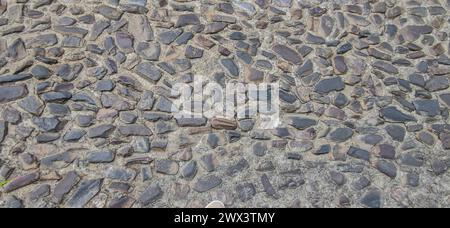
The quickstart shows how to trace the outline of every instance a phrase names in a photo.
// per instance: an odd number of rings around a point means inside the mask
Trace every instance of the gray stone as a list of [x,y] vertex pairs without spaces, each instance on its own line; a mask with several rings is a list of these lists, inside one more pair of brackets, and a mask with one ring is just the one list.
[[19,38],[12,42],[12,43],[8,48],[7,50],[8,54],[9,57],[17,61],[17,60],[21,60],[25,58],[26,56],[26,49],[25,44],[22,39]]
[[261,182],[263,186],[264,190],[266,193],[268,195],[276,199],[280,198],[280,197],[277,193],[269,179],[269,177],[265,174],[264,173],[261,177]]
[[21,113],[17,110],[16,109],[7,107],[8,108],[5,108],[2,114],[3,119],[7,122],[13,124],[18,124],[22,119]]
[[420,176],[415,173],[412,172],[407,174],[407,178],[406,182],[408,186],[414,187],[418,187],[420,184]]
[[322,155],[329,154],[331,151],[331,146],[329,145],[322,145],[319,149],[314,152],[313,153],[313,154],[318,155]]
[[132,180],[136,175],[136,172],[132,170],[128,169],[121,168],[117,168],[111,167],[105,173],[106,177],[109,179],[123,181],[128,181]]
[[62,47],[69,48],[78,48],[82,46],[83,39],[77,36],[66,36],[62,41]]
[[336,56],[333,61],[334,65],[335,73],[339,75],[346,74],[348,71],[348,67],[346,63],[345,57],[343,56]]
[[236,187],[236,191],[240,200],[243,202],[245,202],[253,198],[256,194],[256,190],[253,184],[251,183],[243,183],[245,184],[240,184],[237,186]]
[[196,176],[198,170],[197,163],[196,161],[191,161],[189,162],[181,168],[181,172],[180,172],[182,177],[186,179],[191,180]]
[[18,103],[19,107],[32,114],[38,116],[43,112],[44,108],[44,104],[38,97],[34,96],[29,96],[19,102]]
[[387,121],[390,122],[398,123],[413,122],[418,121],[413,116],[405,114],[396,108],[397,107],[389,106],[391,107],[382,108],[380,111],[380,116]]
[[238,10],[246,13],[250,16],[254,16],[257,12],[253,4],[247,2],[235,0],[233,0],[232,3],[234,7],[234,8]]
[[26,85],[14,85],[10,86],[1,86],[0,89],[0,103],[5,103],[17,100],[22,98],[28,95],[28,90]]
[[119,48],[126,53],[130,53],[134,51],[133,44],[134,46],[134,36],[133,38],[130,34],[122,32],[120,32],[116,34],[116,43]]
[[432,77],[427,81],[425,85],[425,89],[431,92],[434,92],[448,89],[450,87],[450,83],[447,77],[443,76],[436,76]]
[[348,155],[355,158],[367,161],[369,161],[371,156],[369,152],[365,150],[358,148],[354,147],[350,147],[350,148],[347,153],[347,155]]
[[438,176],[443,174],[447,172],[448,168],[447,164],[443,161],[439,160],[434,160],[431,165],[431,167],[433,171],[434,174]]
[[433,28],[431,26],[427,25],[420,26],[414,25],[409,25],[411,26],[406,26],[403,30],[402,28],[402,33],[405,39],[410,42],[413,42],[419,39],[422,35],[427,34],[429,34],[433,32]]
[[405,138],[406,134],[406,132],[405,128],[400,126],[394,125],[389,125],[385,127],[385,128],[387,132],[392,138],[394,140],[399,142],[403,142]]
[[213,154],[209,154],[202,156],[200,159],[202,166],[207,172],[212,172],[216,170],[216,165],[214,159],[215,159]]
[[85,37],[89,32],[88,30],[78,27],[70,26],[66,26],[56,25],[58,26],[53,26],[53,28],[55,31],[64,35],[72,35],[81,37]]
[[46,184],[42,185],[41,185],[36,188],[28,194],[28,199],[32,201],[35,201],[42,198],[50,195],[50,185],[44,185]]
[[330,174],[331,179],[337,186],[341,186],[345,184],[346,183],[346,179],[344,175],[341,173],[335,171],[331,171]]
[[110,22],[106,21],[97,21],[92,27],[90,31],[90,33],[88,39],[89,41],[93,41],[97,40],[100,35],[110,26]]
[[290,124],[292,126],[299,130],[304,130],[314,126],[317,125],[317,121],[313,119],[306,118],[300,117],[293,117],[289,120],[291,121]]
[[81,182],[80,186],[78,188],[74,193],[71,198],[67,203],[67,206],[73,208],[81,208],[88,204],[91,199],[95,197],[100,191],[103,183],[103,179],[94,179],[92,180],[88,180]]
[[440,114],[440,109],[439,102],[436,100],[415,100],[413,103],[416,109],[416,111],[420,114],[425,115],[430,117],[434,117]]
[[178,118],[176,119],[178,126],[183,127],[198,127],[206,125],[207,121],[207,119],[205,118]]
[[189,25],[198,25],[201,23],[197,15],[195,14],[184,14],[179,16],[177,22],[175,23],[175,27],[183,27]]
[[144,125],[136,124],[132,124],[128,125],[119,126],[118,129],[118,130],[122,135],[127,136],[150,136],[153,134],[149,128]]
[[40,98],[45,102],[50,102],[61,103],[66,101],[72,98],[72,94],[70,92],[66,92],[65,91],[61,92],[48,92],[41,94]]
[[61,117],[67,116],[70,115],[71,112],[69,107],[66,105],[53,103],[49,103],[47,106],[49,113],[56,116]]
[[393,65],[387,62],[383,61],[377,61],[372,64],[372,65],[374,68],[385,72],[385,73],[392,74],[398,74],[399,72],[398,68],[397,68]]
[[76,172],[74,171],[70,171],[57,183],[54,189],[52,196],[53,200],[57,203],[61,203],[66,195],[71,191],[80,180],[80,178]]
[[75,142],[80,140],[86,133],[86,131],[79,129],[74,129],[69,131],[63,136],[64,141],[71,142]]
[[20,81],[24,81],[29,79],[33,76],[29,74],[12,74],[14,75],[10,75],[0,76],[0,84],[9,83],[11,83]]
[[222,183],[222,179],[219,177],[215,175],[209,175],[207,176],[203,176],[197,179],[197,180],[194,185],[193,189],[199,193],[206,192],[218,186]]
[[149,41],[153,41],[155,35],[150,22],[149,21],[146,15],[142,15],[133,14],[129,15],[128,24],[128,29],[130,33],[132,33],[136,40],[148,42]]
[[160,33],[159,37],[159,41],[164,44],[167,45],[169,45],[177,39],[183,32],[183,30],[181,29],[176,29],[174,30],[170,30]]
[[446,150],[449,150],[450,148],[450,134],[446,133],[440,133],[439,138],[440,139],[442,143],[442,147]]
[[374,149],[374,153],[378,156],[384,159],[388,159],[392,160],[396,158],[396,154],[395,147],[391,145],[387,144],[383,144],[376,146]]
[[361,199],[361,204],[369,208],[380,208],[382,205],[381,193],[379,190],[375,189],[373,189],[366,193]]
[[314,65],[312,61],[311,60],[307,60],[302,66],[298,67],[295,73],[297,77],[304,77],[309,75],[313,73],[314,67]]
[[239,77],[240,72],[239,68],[236,64],[233,59],[221,59],[220,62],[225,71],[233,77]]
[[205,26],[205,30],[203,32],[206,34],[214,34],[220,32],[225,29],[228,25],[227,23],[219,22],[214,22]]
[[408,152],[410,153],[403,154],[400,158],[400,160],[403,165],[415,167],[421,167],[423,166],[425,162],[425,158],[424,155],[418,152]]
[[100,5],[94,9],[94,12],[100,14],[106,18],[112,20],[119,20],[122,16],[122,14],[124,13],[117,9],[107,5]]
[[268,150],[267,145],[265,143],[261,142],[259,142],[255,143],[252,147],[253,153],[254,154],[259,157],[261,157],[267,154]]
[[175,175],[177,174],[179,170],[179,166],[177,162],[166,159],[162,160],[160,160],[156,161],[155,166],[157,172],[160,173],[168,175]]
[[395,179],[397,175],[397,169],[395,165],[393,163],[382,160],[381,160],[376,163],[376,165],[377,169],[384,174],[393,179]]
[[371,184],[370,180],[365,177],[362,177],[360,178],[353,183],[353,188],[354,188],[359,191],[364,189],[370,186]]
[[301,56],[294,50],[284,45],[276,45],[273,47],[273,51],[277,53],[279,55],[285,60],[292,63],[297,65],[302,63],[303,61]]
[[58,127],[61,122],[60,121],[60,120],[54,117],[47,118],[43,117],[44,118],[38,117],[34,117],[33,119],[33,123],[41,130],[45,132],[53,131],[57,130]]
[[140,196],[138,200],[138,201],[141,205],[146,206],[158,200],[163,195],[163,191],[162,190],[158,184],[154,184],[154,185],[148,187]]
[[329,136],[330,140],[337,142],[344,142],[350,139],[353,135],[354,134],[352,129],[348,128],[339,128],[332,132],[331,132]]
[[56,35],[57,34],[41,34],[43,35],[38,35],[31,38],[26,41],[26,46],[30,48],[45,48],[53,46],[57,44],[58,43],[58,39]]
[[0,121],[0,143],[2,143],[7,135],[8,131],[8,127],[6,122],[4,121]]
[[156,112],[157,111],[168,113],[173,113],[177,111],[178,110],[174,104],[170,100],[165,97],[161,96],[156,103],[154,108],[155,108]]
[[146,153],[150,152],[150,141],[148,137],[143,136],[139,136],[138,138],[137,136],[133,143],[133,152],[140,153]]
[[158,43],[150,43],[142,42],[137,45],[136,52],[139,56],[146,60],[151,61],[158,61],[160,57],[161,51],[161,45]]
[[236,163],[237,164],[232,165],[227,168],[226,173],[228,176],[232,176],[241,172],[248,168],[249,168],[249,164],[247,160],[243,158]]
[[39,180],[40,176],[40,173],[38,172],[33,172],[16,178],[3,187],[3,190],[8,193],[18,189],[22,188],[35,182]]
[[191,59],[195,59],[202,58],[203,56],[203,50],[192,46],[190,45],[188,45],[186,49],[185,54],[186,58]]
[[109,163],[113,161],[114,161],[115,157],[115,152],[114,152],[110,150],[105,150],[107,151],[100,151],[92,152],[88,153],[86,160],[90,163]]
[[8,208],[23,208],[24,206],[23,201],[15,196],[10,196],[6,198],[5,207]]
[[148,81],[153,83],[157,83],[160,79],[162,76],[162,72],[153,64],[149,62],[144,62],[136,66],[135,72],[144,79]]

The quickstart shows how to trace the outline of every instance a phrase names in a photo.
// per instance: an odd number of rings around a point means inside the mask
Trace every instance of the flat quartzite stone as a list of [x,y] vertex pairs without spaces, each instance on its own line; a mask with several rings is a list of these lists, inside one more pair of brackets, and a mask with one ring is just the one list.
[[15,179],[10,182],[3,188],[5,192],[11,192],[31,184],[39,180],[40,176],[40,173],[38,172],[33,172],[19,177]]
[[273,51],[279,55],[285,60],[292,63],[293,64],[299,65],[300,64],[303,62],[302,57],[294,50],[284,45],[276,45],[273,47]]
[[155,202],[157,200],[163,195],[163,192],[161,188],[158,184],[156,184],[147,188],[140,196],[138,200],[138,201],[141,205],[146,206],[150,204]]
[[340,91],[344,89],[345,87],[345,85],[341,77],[336,77],[332,78],[329,78],[321,80],[316,86],[315,88],[315,92],[322,94],[326,94],[335,91]]
[[380,116],[384,119],[389,122],[400,123],[413,122],[417,121],[416,118],[410,115],[404,113],[399,110],[395,107],[391,106],[390,107],[382,108],[380,111]]
[[162,72],[153,64],[149,62],[144,62],[140,64],[135,68],[136,73],[144,79],[150,82],[155,83],[159,81],[162,76]]
[[179,166],[177,162],[170,160],[166,159],[164,160],[159,160],[155,162],[155,167],[157,172],[160,173],[170,175],[175,175],[177,174],[179,170]]
[[222,183],[222,179],[219,177],[215,175],[208,175],[210,176],[205,176],[198,178],[194,185],[193,189],[196,191],[201,193],[204,192],[208,191],[218,186]]
[[95,179],[91,180],[88,180],[81,182],[79,187],[78,188],[74,193],[67,203],[68,207],[75,208],[81,208],[88,204],[91,199],[95,197],[100,191],[103,183],[103,179]]
[[5,103],[17,100],[22,98],[28,95],[28,89],[26,85],[14,85],[12,86],[0,86],[0,103]]

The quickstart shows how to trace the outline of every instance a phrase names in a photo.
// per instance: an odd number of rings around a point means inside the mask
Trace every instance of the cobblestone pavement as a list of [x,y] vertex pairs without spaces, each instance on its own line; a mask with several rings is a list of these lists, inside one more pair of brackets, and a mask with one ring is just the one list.
[[[0,207],[204,207],[213,200],[222,200],[227,207],[450,207],[450,126],[448,122],[450,101],[449,0],[120,0],[0,0]],[[210,81],[223,85],[227,82],[280,82],[281,122],[278,128],[268,130],[256,129],[260,116],[244,119],[225,120],[214,118],[174,118],[171,108],[176,97],[169,90],[177,82],[192,84],[196,75],[203,75]]]

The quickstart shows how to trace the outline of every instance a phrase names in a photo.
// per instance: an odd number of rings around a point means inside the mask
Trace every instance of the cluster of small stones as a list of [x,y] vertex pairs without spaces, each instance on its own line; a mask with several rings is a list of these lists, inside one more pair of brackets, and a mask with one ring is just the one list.
[[[450,139],[449,110],[450,105],[449,0],[122,0],[0,0],[0,207],[203,207],[213,200],[222,200],[227,207],[450,207]],[[281,126],[271,130],[256,129],[258,117],[228,120],[214,118],[176,119],[170,111],[176,98],[169,90],[177,82],[192,84],[196,74],[223,85],[228,82],[280,82]]]

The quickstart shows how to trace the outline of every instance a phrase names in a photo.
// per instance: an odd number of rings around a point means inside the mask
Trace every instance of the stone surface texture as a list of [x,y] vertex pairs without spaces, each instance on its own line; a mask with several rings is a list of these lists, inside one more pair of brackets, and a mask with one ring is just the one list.
[[[450,96],[450,1],[438,0],[113,0],[0,0],[0,207],[50,207],[204,207],[214,200],[222,201],[227,207],[450,207],[450,125],[449,118]],[[176,105],[169,89],[177,83],[195,84],[194,75],[203,75],[210,82],[221,84],[234,81],[251,83],[276,82],[280,84],[280,124],[275,130],[258,130],[259,115],[244,119],[205,118],[176,119],[171,111]]]

